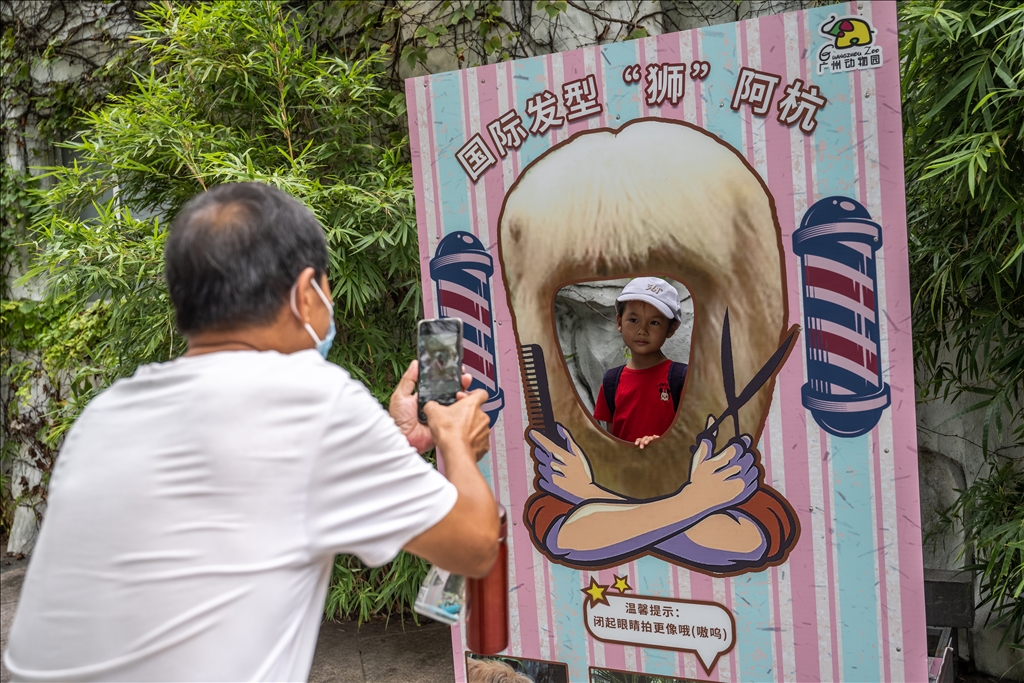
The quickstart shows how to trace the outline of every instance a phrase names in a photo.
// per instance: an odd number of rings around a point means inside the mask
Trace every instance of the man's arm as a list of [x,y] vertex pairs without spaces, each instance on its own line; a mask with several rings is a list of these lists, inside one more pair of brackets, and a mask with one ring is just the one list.
[[498,549],[499,521],[497,507],[490,488],[476,464],[489,448],[489,418],[480,408],[487,398],[486,392],[478,390],[468,395],[459,393],[462,398],[447,408],[435,402],[428,403],[424,409],[437,450],[445,465],[445,474],[458,492],[456,504],[441,521],[406,544],[406,550],[452,572],[472,577],[484,577],[493,565]]

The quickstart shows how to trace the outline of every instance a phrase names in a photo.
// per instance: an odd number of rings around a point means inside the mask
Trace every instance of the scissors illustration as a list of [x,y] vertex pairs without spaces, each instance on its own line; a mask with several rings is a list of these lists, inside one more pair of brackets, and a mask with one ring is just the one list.
[[[727,403],[726,410],[701,432],[697,436],[696,442],[699,444],[702,439],[712,439],[723,422],[731,416],[736,434],[740,434],[738,412],[764,385],[774,374],[790,351],[800,331],[800,326],[794,325],[786,339],[737,396],[735,392],[735,373],[733,360],[729,312],[726,308],[722,333],[721,358],[724,390]],[[691,454],[696,452],[697,446],[691,446]]]

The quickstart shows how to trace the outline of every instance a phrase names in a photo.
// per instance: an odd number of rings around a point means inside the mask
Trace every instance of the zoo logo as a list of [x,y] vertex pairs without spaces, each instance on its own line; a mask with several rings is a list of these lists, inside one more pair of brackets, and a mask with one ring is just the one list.
[[818,52],[817,74],[822,74],[827,70],[833,73],[841,73],[856,70],[881,67],[883,60],[881,47],[875,44],[873,39],[876,32],[867,21],[859,17],[830,15],[828,19],[819,26],[819,34],[831,40],[821,46]]

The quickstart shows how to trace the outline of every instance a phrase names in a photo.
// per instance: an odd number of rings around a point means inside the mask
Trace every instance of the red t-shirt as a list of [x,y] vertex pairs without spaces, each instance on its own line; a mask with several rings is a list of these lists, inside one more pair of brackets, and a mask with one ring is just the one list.
[[669,383],[669,371],[672,361],[667,359],[656,366],[643,370],[633,370],[628,367],[623,368],[616,391],[614,417],[609,409],[605,400],[603,384],[599,390],[593,418],[602,421],[611,421],[611,435],[629,442],[645,436],[663,435],[669,428],[675,416],[675,411]]

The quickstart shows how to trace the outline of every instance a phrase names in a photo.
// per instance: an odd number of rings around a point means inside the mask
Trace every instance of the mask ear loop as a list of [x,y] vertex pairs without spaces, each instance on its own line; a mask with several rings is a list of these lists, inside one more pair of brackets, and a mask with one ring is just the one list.
[[333,316],[333,304],[328,300],[326,296],[321,289],[315,279],[311,279],[310,283],[314,288],[318,294],[325,306],[328,310],[330,315]]

